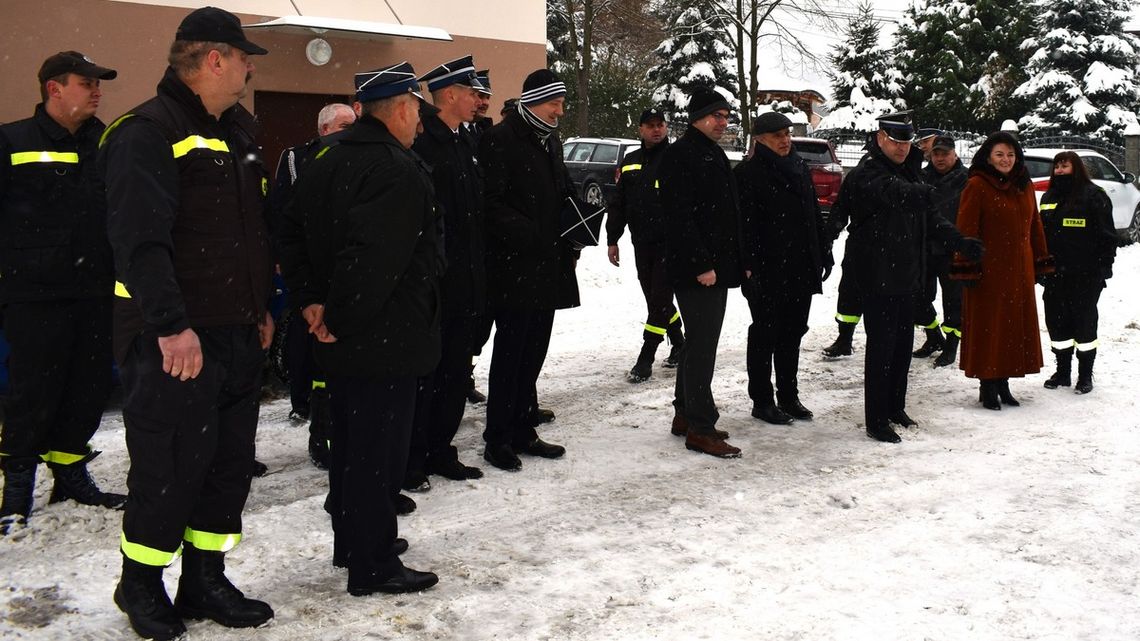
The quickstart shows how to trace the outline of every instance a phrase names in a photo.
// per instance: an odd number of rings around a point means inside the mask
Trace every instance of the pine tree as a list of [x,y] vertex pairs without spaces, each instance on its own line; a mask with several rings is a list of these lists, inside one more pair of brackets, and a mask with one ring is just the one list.
[[1018,122],[1028,132],[1050,131],[1060,134],[1084,134],[1121,144],[1123,128],[1137,120],[1136,112],[1140,99],[1140,88],[1136,80],[1136,71],[1140,62],[1140,39],[1124,32],[1123,27],[1131,3],[1124,0],[1039,0],[1037,6],[1036,35],[1025,42],[1023,48],[1031,54],[1029,65],[1030,78],[1016,90],[1032,105],[1030,112]]
[[874,15],[872,4],[864,1],[857,9],[857,14],[846,24],[844,44],[827,58],[834,68],[831,73],[832,109],[851,106],[852,89],[858,88],[864,96],[895,101],[901,94],[901,73],[889,64],[890,48],[880,45],[880,25]]
[[698,86],[716,89],[736,108],[740,102],[734,98],[737,79],[733,68],[732,51],[726,43],[727,32],[713,10],[707,5],[688,2],[670,2],[672,6],[665,9],[666,38],[655,50],[660,62],[649,70],[647,77],[653,87],[653,101],[672,116],[674,120],[683,122],[691,93]]

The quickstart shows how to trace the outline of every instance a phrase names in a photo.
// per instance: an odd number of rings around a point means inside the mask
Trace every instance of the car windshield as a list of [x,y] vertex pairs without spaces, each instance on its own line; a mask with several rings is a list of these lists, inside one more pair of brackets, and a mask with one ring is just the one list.
[[798,155],[806,162],[816,164],[828,164],[834,162],[829,145],[826,143],[819,143],[796,141],[794,144],[794,148]]

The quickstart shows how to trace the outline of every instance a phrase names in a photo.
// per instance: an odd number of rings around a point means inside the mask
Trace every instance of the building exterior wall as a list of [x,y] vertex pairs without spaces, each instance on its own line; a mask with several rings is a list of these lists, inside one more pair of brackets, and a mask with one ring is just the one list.
[[[256,68],[249,95],[243,102],[253,112],[255,90],[318,94],[351,94],[353,73],[408,60],[420,72],[462,55],[473,54],[480,69],[490,68],[494,94],[490,113],[496,116],[504,99],[517,96],[527,73],[545,65],[545,15],[540,3],[524,0],[496,2],[495,11],[482,22],[448,24],[468,12],[468,4],[489,15],[486,4],[455,0],[388,0],[404,24],[445,28],[453,35],[453,43],[385,37],[366,38],[327,33],[320,35],[333,46],[333,58],[321,68],[309,64],[303,52],[311,36],[250,29],[247,36],[270,51],[270,55],[253,57]],[[179,22],[193,8],[211,3],[201,2],[133,2],[115,0],[1,0],[0,19],[5,56],[0,57],[0,77],[4,78],[5,91],[0,94],[0,123],[29,117],[39,99],[36,73],[45,58],[61,50],[74,49],[119,72],[118,79],[103,82],[104,94],[98,116],[107,122],[151,96],[165,68],[167,52]],[[295,0],[306,15],[316,15],[319,6],[324,16],[394,23],[372,5],[386,8],[384,2],[372,2],[369,14],[347,10],[365,3],[343,0]],[[236,12],[244,25],[285,15],[295,15],[289,0],[232,0],[216,3]],[[504,19],[499,4],[505,4],[522,16],[522,26],[494,25],[514,21]],[[274,8],[274,13],[237,13],[241,8],[263,11]],[[542,37],[536,37],[535,12]],[[325,8],[341,11],[332,16]]]

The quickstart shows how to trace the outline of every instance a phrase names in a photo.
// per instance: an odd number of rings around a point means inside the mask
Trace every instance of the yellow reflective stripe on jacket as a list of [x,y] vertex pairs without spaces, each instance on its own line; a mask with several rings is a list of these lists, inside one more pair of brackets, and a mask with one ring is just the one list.
[[1056,203],[1042,203],[1039,209],[1042,211],[1055,209],[1058,204]]
[[163,567],[168,566],[181,554],[181,546],[173,552],[164,551],[128,541],[124,533],[121,533],[121,550],[124,556],[134,561],[145,565]]
[[312,389],[326,389],[326,382],[324,381],[312,380]]
[[664,336],[668,331],[664,328],[651,325],[647,323],[644,326],[645,331],[656,334]]
[[11,166],[33,163],[56,163],[79,164],[79,158],[78,153],[70,152],[58,152],[46,151],[30,151],[11,153]]
[[1075,227],[1082,228],[1086,227],[1086,219],[1082,218],[1063,218],[1062,221],[1062,227]]
[[638,170],[642,169],[642,164],[631,164],[627,165],[621,167],[621,173],[625,174],[624,173],[628,171]]
[[125,286],[122,282],[116,281],[114,289],[114,296],[122,298],[131,298],[130,294]]
[[669,324],[672,324],[680,320],[681,316],[679,311],[676,311],[669,321]]
[[115,120],[111,125],[106,128],[100,137],[99,144],[100,149],[104,145],[110,134],[123,122],[135,114],[127,113]]
[[190,528],[186,528],[184,535],[184,541],[188,543],[198,550],[220,552],[227,552],[233,549],[240,541],[242,537],[241,533],[231,534],[222,534],[212,533],[194,530]]
[[176,159],[181,157],[196,149],[208,149],[220,152],[230,152],[229,148],[226,142],[222,140],[207,138],[197,135],[192,135],[172,145],[174,156]]
[[82,460],[88,456],[90,452],[82,454],[76,454],[58,451],[53,450],[41,455],[41,459],[46,463],[52,463],[62,465],[68,465],[76,463]]

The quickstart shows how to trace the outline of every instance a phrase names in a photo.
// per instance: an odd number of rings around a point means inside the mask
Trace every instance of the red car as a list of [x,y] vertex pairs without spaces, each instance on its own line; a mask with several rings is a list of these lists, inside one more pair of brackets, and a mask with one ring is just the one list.
[[810,138],[792,137],[793,148],[798,155],[809,165],[819,205],[824,212],[828,212],[836,200],[844,175],[842,167],[832,145],[828,140]]

